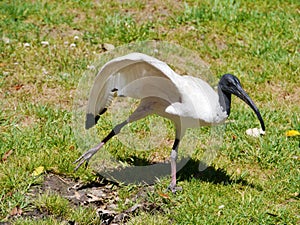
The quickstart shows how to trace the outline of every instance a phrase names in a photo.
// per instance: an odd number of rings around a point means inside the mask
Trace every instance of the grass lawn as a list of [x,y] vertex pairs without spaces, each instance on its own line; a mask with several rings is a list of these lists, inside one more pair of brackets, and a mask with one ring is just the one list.
[[[258,122],[250,109],[234,97],[230,118],[231,122],[227,124],[222,146],[211,166],[205,172],[199,172],[196,163],[199,156],[194,154],[191,161],[179,174],[179,183],[184,190],[174,195],[165,191],[170,179],[166,177],[152,187],[132,185],[111,185],[118,198],[112,198],[116,203],[115,211],[123,212],[140,202],[155,205],[154,209],[142,210],[130,214],[124,222],[131,224],[300,224],[299,194],[300,190],[300,155],[299,136],[287,137],[286,130],[300,130],[300,29],[300,3],[296,0],[253,1],[212,0],[194,1],[96,1],[0,1],[0,209],[0,221],[4,224],[73,224],[101,224],[101,219],[96,212],[96,208],[89,205],[73,204],[63,196],[50,190],[32,194],[32,189],[44,185],[47,177],[54,174],[71,183],[79,181],[90,184],[99,180],[90,168],[74,172],[74,160],[80,156],[79,146],[72,129],[72,103],[78,83],[84,72],[105,50],[103,44],[111,44],[116,47],[139,41],[152,40],[167,41],[195,51],[209,66],[216,79],[226,72],[236,75],[259,108],[266,123],[266,135],[260,138],[253,138],[246,135],[245,130],[251,127],[258,126]],[[142,159],[148,155],[124,150],[119,157],[125,160],[129,157]],[[99,136],[103,137],[112,127],[103,120],[103,126]],[[113,150],[120,147],[114,138],[109,146]],[[169,132],[172,139],[173,132],[170,126]],[[138,126],[143,127],[143,120]],[[42,215],[37,219],[37,213]]]

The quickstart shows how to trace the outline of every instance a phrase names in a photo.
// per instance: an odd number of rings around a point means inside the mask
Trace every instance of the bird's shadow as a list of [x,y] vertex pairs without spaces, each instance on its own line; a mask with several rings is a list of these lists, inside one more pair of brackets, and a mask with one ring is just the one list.
[[[262,190],[262,188],[256,184],[250,183],[246,180],[240,177],[241,178],[233,178],[233,176],[228,174],[228,172],[224,169],[220,168],[216,169],[215,167],[211,166],[209,166],[205,167],[202,162],[198,160],[190,159],[184,167],[177,173],[178,179],[180,181],[195,179],[215,184],[229,185],[236,184],[240,184],[244,186],[248,186],[252,188],[254,188],[258,190]],[[200,167],[204,167],[206,168],[200,171],[199,169]]]
[[[103,171],[99,173],[99,175],[118,183],[133,184],[133,183],[138,184],[138,183],[153,184],[159,179],[170,175],[170,163],[158,163],[154,164],[150,162],[143,160],[134,160],[131,167],[118,168],[108,171]],[[216,184],[228,185],[235,184],[239,184],[260,190],[263,189],[256,184],[250,183],[246,180],[242,178],[234,178],[228,174],[226,170],[220,168],[216,169],[215,167],[211,166],[207,166],[200,161],[189,158],[184,158],[179,162],[177,163],[177,167],[181,169],[177,173],[177,181],[190,181],[191,179],[195,179]],[[199,168],[203,168],[200,172]]]

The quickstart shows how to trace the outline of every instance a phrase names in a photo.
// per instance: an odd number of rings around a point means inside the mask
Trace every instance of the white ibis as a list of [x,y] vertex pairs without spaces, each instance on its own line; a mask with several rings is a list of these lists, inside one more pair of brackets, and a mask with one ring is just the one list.
[[224,122],[230,113],[231,99],[231,95],[234,94],[245,102],[253,109],[259,120],[263,131],[265,130],[264,122],[258,109],[246,92],[244,91],[238,78],[230,74],[226,74],[221,77],[218,86],[218,92],[214,91],[209,84],[202,80],[191,76],[182,76],[173,71],[167,64],[157,59],[141,53],[133,53],[120,57],[118,57],[106,63],[102,68],[96,77],[93,86],[91,90],[87,108],[86,121],[86,129],[93,127],[97,122],[102,114],[106,111],[112,101],[114,95],[131,97],[141,99],[140,103],[136,110],[123,122],[115,126],[109,134],[95,147],[90,149],[74,162],[77,163],[76,171],[84,162],[88,162],[95,153],[108,141],[114,136],[118,134],[122,128],[127,124],[136,121],[154,113],[174,121],[176,131],[175,138],[170,157],[171,165],[171,182],[168,188],[173,192],[177,190],[176,183],[176,161],[179,143],[184,135],[187,128],[203,126],[211,126]]

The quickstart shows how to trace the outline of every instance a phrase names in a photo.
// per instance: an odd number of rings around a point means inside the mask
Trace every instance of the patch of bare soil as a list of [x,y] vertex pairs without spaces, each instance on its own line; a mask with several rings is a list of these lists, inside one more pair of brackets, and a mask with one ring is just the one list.
[[[129,220],[130,216],[135,215],[142,211],[152,211],[150,212],[158,211],[163,212],[159,205],[152,202],[151,203],[147,201],[147,192],[154,190],[153,186],[143,187],[136,193],[128,199],[126,199],[124,205],[128,205],[127,209],[122,211],[118,210],[118,205],[120,202],[117,185],[102,178],[91,183],[85,183],[85,184],[75,180],[55,174],[49,174],[44,177],[44,182],[40,185],[32,187],[27,195],[32,199],[44,193],[50,193],[59,194],[60,196],[69,200],[70,206],[75,208],[80,206],[87,207],[91,207],[95,209],[95,217],[98,217],[102,224],[125,224]],[[50,216],[46,211],[42,211],[32,206],[29,211],[24,211],[21,215],[23,218],[40,219]],[[77,224],[76,221],[67,221],[68,224]]]
[[181,10],[184,8],[184,4],[180,1],[168,0],[163,1],[161,0],[152,0],[148,1],[140,1],[140,2],[143,6],[137,10],[126,7],[123,7],[119,9],[130,15],[137,21],[140,23],[142,23],[150,21],[161,21],[165,20],[168,16],[172,15]]
[[299,96],[300,92],[300,87],[295,84],[295,86],[293,83],[293,88],[291,88],[291,84],[290,83],[282,82],[283,83],[268,82],[265,87],[265,90],[272,94],[277,101],[283,103],[287,105],[300,105],[300,100]]

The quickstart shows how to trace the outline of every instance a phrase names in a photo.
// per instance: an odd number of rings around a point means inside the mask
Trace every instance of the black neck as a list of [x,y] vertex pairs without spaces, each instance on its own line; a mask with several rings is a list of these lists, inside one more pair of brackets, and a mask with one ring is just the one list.
[[230,114],[231,100],[231,94],[227,93],[225,93],[221,88],[219,84],[218,86],[218,91],[219,99],[219,103],[222,107],[222,108],[226,110],[227,116],[231,115]]

